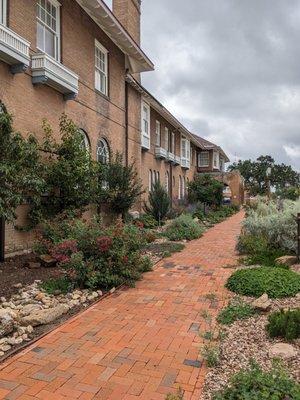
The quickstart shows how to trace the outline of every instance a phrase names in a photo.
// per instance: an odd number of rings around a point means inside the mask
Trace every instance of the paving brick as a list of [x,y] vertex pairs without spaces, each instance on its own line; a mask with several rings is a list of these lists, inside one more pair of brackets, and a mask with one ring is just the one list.
[[[106,298],[73,320],[66,323],[53,333],[39,340],[33,349],[15,356],[0,371],[0,399],[13,400],[135,400],[164,400],[167,394],[179,385],[185,390],[185,399],[195,400],[199,398],[207,370],[198,358],[203,341],[198,334],[201,326],[201,331],[209,330],[209,323],[203,316],[203,312],[208,310],[212,317],[212,325],[220,307],[224,306],[228,297],[223,285],[232,271],[221,266],[236,263],[235,245],[244,213],[239,213],[208,231],[198,240],[188,243],[185,250],[158,264],[154,271],[146,274],[143,280],[137,283],[136,287],[118,292],[118,296]],[[210,293],[215,293],[218,301],[210,301],[205,296]],[[171,266],[167,270],[170,275],[164,272],[166,263]],[[211,307],[213,302],[216,309]]]

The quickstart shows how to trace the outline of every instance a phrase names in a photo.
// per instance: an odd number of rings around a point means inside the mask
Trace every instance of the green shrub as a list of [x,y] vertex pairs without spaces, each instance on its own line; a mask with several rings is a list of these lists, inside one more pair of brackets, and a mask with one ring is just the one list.
[[230,383],[227,388],[217,393],[213,394],[212,399],[215,400],[272,400],[300,400],[300,385],[288,377],[286,373],[278,366],[273,366],[272,370],[268,372],[264,372],[257,364],[252,363],[251,368],[247,370],[243,370],[233,376]]
[[169,196],[167,192],[160,182],[158,180],[153,186],[152,190],[149,194],[148,200],[149,204],[144,203],[144,209],[146,213],[152,215],[153,217],[159,224],[165,219],[169,212],[171,207],[171,201]]
[[51,278],[41,284],[41,288],[45,290],[47,293],[51,295],[60,293],[65,294],[69,292],[73,289],[73,285],[71,281],[68,277],[61,277],[57,278]]
[[260,267],[258,268],[253,268],[238,270],[231,275],[227,282],[226,287],[230,290],[241,295],[258,297],[265,293],[267,293],[270,298],[280,298],[294,296],[300,291],[300,275],[292,271],[280,268],[264,267]]
[[191,202],[199,202],[204,203],[209,205],[220,206],[222,202],[223,198],[223,184],[208,174],[197,174],[192,182],[189,183],[188,188],[188,197]]
[[270,315],[268,319],[267,330],[271,338],[277,337],[281,337],[289,341],[296,339],[300,337],[300,308],[293,310],[275,312]]
[[202,355],[208,367],[211,368],[217,366],[220,362],[220,351],[218,347],[210,345],[205,345],[203,351],[202,350]]
[[156,228],[158,224],[156,220],[153,216],[154,215],[147,214],[143,214],[136,220],[135,221],[135,222],[139,222],[143,225],[145,229],[152,229]]
[[173,222],[169,225],[164,233],[168,238],[170,240],[176,241],[185,240],[191,240],[199,238],[203,234],[204,230],[190,215],[181,215],[181,216],[172,221]]
[[221,311],[218,316],[217,319],[218,322],[224,325],[230,325],[237,320],[249,318],[255,314],[255,309],[250,305],[244,302],[240,299],[235,299],[230,302],[228,306]]

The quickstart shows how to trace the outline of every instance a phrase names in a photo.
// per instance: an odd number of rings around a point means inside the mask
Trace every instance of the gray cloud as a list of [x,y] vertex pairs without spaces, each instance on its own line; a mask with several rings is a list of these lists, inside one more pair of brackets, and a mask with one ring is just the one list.
[[272,154],[278,162],[288,162],[300,171],[300,2],[295,0],[186,0],[142,0],[143,32],[142,39],[143,47],[156,64],[156,72],[144,74],[143,84],[168,107],[186,126],[200,135],[221,144],[234,162],[235,158],[254,158],[262,154]]

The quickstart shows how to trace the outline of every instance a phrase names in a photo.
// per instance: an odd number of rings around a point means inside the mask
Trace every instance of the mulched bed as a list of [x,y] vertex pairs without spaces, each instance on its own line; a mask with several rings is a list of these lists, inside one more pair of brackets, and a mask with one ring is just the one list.
[[20,283],[24,286],[32,284],[36,280],[45,281],[52,277],[55,277],[62,270],[57,267],[46,268],[41,266],[40,268],[34,269],[30,269],[25,266],[29,261],[35,261],[35,256],[31,254],[25,255],[19,255],[12,258],[8,259],[3,263],[0,264],[0,297],[4,296],[4,297],[8,298],[12,295],[17,293],[19,289],[14,286]]

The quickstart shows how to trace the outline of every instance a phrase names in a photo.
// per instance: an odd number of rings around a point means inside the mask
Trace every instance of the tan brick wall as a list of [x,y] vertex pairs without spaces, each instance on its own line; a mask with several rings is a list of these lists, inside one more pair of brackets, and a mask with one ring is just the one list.
[[[96,157],[96,149],[98,140],[102,137],[106,138],[112,150],[121,152],[125,152],[125,56],[109,38],[89,17],[74,0],[60,0],[61,6],[61,60],[64,65],[79,75],[79,93],[75,101],[64,101],[62,94],[47,86],[43,85],[34,86],[31,81],[31,75],[30,70],[23,74],[12,75],[7,64],[0,60],[0,97],[14,117],[14,127],[23,134],[34,133],[40,140],[43,134],[41,126],[42,121],[45,117],[53,127],[56,137],[58,133],[58,124],[60,116],[64,112],[81,128],[85,130],[89,137],[91,144],[91,151],[94,158]],[[8,24],[10,28],[31,42],[31,53],[36,52],[36,0],[10,0]],[[94,48],[95,38],[109,51],[109,95],[108,99],[94,90]],[[140,171],[140,96],[130,88],[129,93],[130,118],[129,135],[129,152],[130,158],[135,160]],[[8,245],[15,248],[22,244],[27,247],[31,240],[31,235],[18,233],[10,225],[7,229]]]
[[136,43],[140,44],[140,0],[113,0],[113,11],[115,15],[136,42]]

